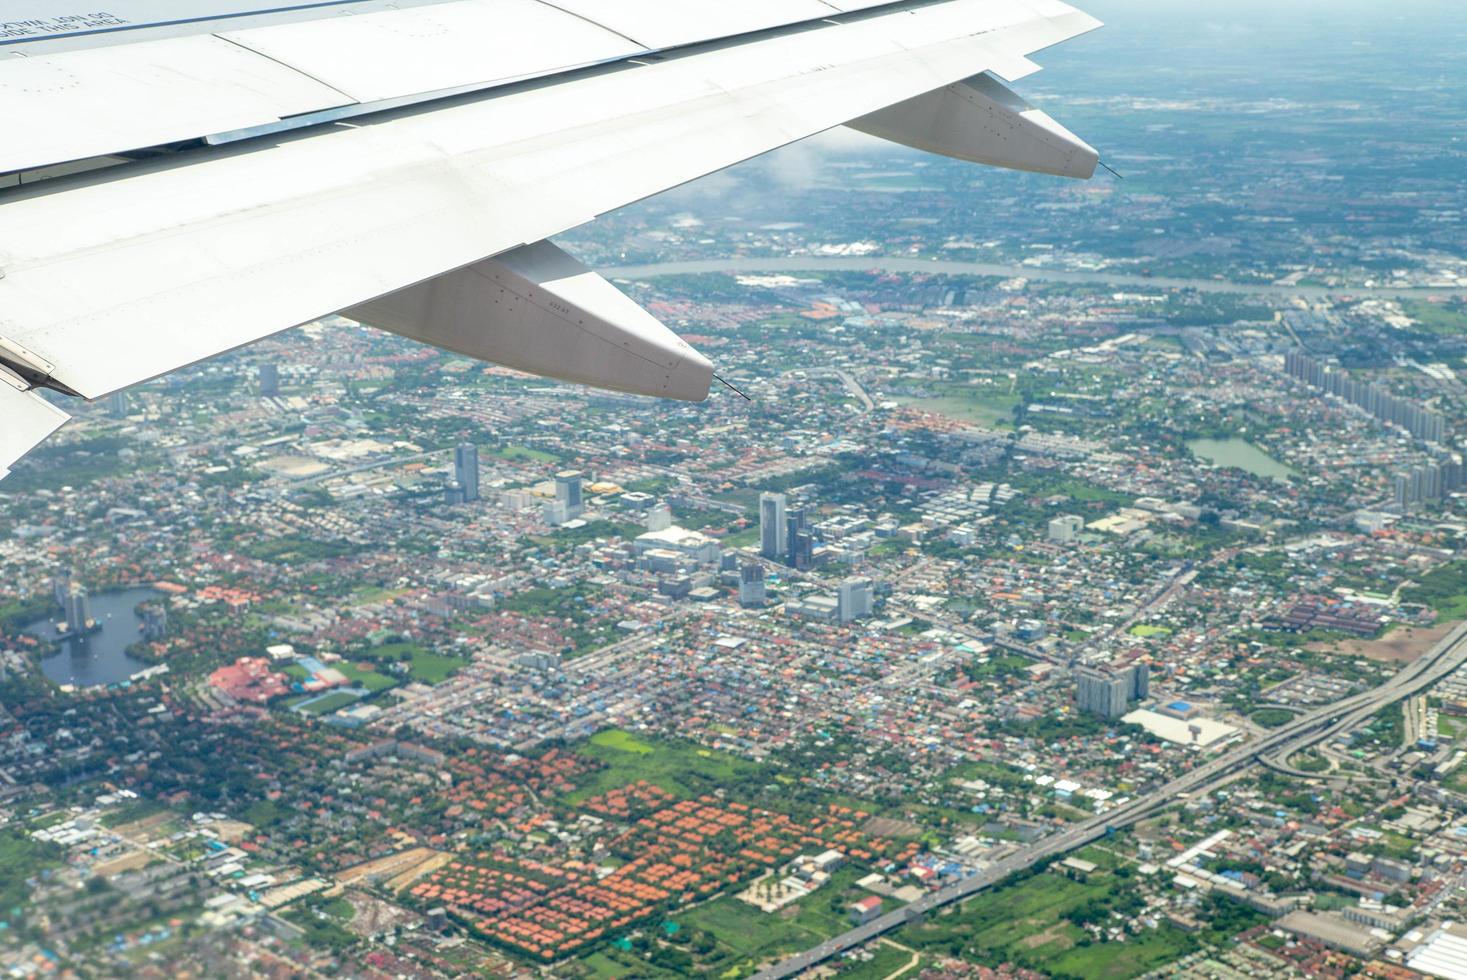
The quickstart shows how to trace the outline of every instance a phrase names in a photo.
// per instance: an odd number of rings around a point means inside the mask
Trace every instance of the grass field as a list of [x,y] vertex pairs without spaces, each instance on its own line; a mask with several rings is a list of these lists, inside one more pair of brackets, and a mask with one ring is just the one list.
[[768,777],[763,767],[739,758],[688,744],[658,740],[615,729],[599,733],[577,747],[576,751],[606,764],[605,768],[591,775],[588,781],[567,797],[568,802],[577,803],[587,798],[639,780],[645,780],[681,796],[695,796],[722,786],[732,792],[735,785],[743,780],[767,781]]
[[440,683],[466,663],[462,658],[450,655],[436,654],[417,644],[409,643],[392,643],[376,648],[371,655],[377,660],[399,660],[405,652],[408,656],[410,666],[408,677],[412,680],[432,685]]
[[25,879],[61,863],[61,848],[33,841],[16,828],[2,828],[0,832],[0,909],[8,915],[10,909],[24,905],[29,895],[29,889],[25,883]]
[[1167,636],[1171,635],[1171,630],[1165,627],[1146,624],[1136,624],[1128,630],[1128,634],[1141,638],[1147,638],[1155,636]]
[[373,693],[390,688],[396,685],[396,680],[371,668],[363,669],[354,663],[343,661],[334,666],[355,685],[362,687]]
[[557,462],[559,457],[543,451],[516,445],[512,445],[498,449],[491,450],[490,454],[504,460],[549,463]]
[[601,732],[593,736],[590,740],[590,744],[600,747],[613,749],[637,755],[649,755],[656,752],[656,747],[651,743],[642,740],[628,732],[616,729]]
[[917,949],[956,955],[990,966],[1009,961],[1048,975],[1066,975],[1095,980],[1123,980],[1145,973],[1182,956],[1196,947],[1196,939],[1168,925],[1122,942],[1086,944],[1088,934],[1070,919],[1082,910],[1123,901],[1134,893],[1128,880],[1111,873],[1097,872],[1081,883],[1054,873],[1043,873],[1018,883],[993,889],[948,912],[894,934],[897,941]]
[[1279,708],[1263,708],[1252,712],[1249,716],[1252,721],[1261,726],[1268,728],[1283,726],[1295,716],[1293,712]]
[[1467,561],[1460,560],[1439,567],[1423,576],[1416,585],[1403,590],[1402,597],[1405,601],[1429,605],[1438,612],[1442,620],[1457,620],[1467,618]]
[[[717,954],[706,959],[709,975],[749,976],[758,964],[814,946],[849,927],[845,923],[832,930],[813,927],[791,906],[778,913],[765,913],[729,895],[702,906],[680,917],[688,926],[702,929],[717,937]],[[820,891],[800,904],[826,901]]]
[[[845,980],[882,980],[902,970],[912,962],[913,953],[882,942],[875,949],[873,958],[863,961],[845,961],[838,968],[837,976]],[[916,977],[924,966],[923,959],[919,957],[919,962],[901,975],[904,977]]]
[[992,428],[1006,429],[1013,427],[1013,411],[1020,401],[1019,396],[1005,392],[982,390],[968,391],[956,388],[946,394],[925,398],[908,398],[898,399],[902,404],[920,410],[930,412]]
[[314,715],[323,715],[354,703],[358,700],[356,695],[342,691],[338,691],[319,698],[311,703],[300,708],[303,712]]
[[409,675],[414,680],[429,684],[440,683],[464,665],[465,661],[458,657],[427,652],[413,654]]

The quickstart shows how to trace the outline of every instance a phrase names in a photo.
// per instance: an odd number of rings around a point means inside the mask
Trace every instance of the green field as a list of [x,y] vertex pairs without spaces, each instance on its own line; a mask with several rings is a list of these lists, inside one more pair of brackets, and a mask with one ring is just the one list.
[[1140,638],[1147,638],[1155,636],[1170,636],[1172,631],[1168,628],[1146,624],[1136,624],[1129,629],[1129,634]]
[[955,956],[993,967],[1007,961],[1045,974],[1082,977],[1088,980],[1125,980],[1162,966],[1199,947],[1197,939],[1167,925],[1121,942],[1094,942],[1073,919],[1098,916],[1105,909],[1127,910],[1139,900],[1129,880],[1112,873],[1095,872],[1082,883],[1047,871],[1020,882],[992,889],[961,905],[894,934],[895,940],[916,949]]
[[406,654],[409,667],[408,677],[412,680],[433,685],[443,681],[466,663],[464,659],[456,656],[433,653],[424,647],[413,643],[400,642],[386,644],[375,649],[370,653],[373,659],[381,661],[401,661]]
[[1417,300],[1407,300],[1402,303],[1404,312],[1418,323],[1420,330],[1441,336],[1456,336],[1467,332],[1467,305],[1459,301],[1452,303],[1435,303]]
[[1459,560],[1437,568],[1421,577],[1417,584],[1402,590],[1403,601],[1426,605],[1436,610],[1444,621],[1467,618],[1467,561]]
[[339,691],[326,695],[299,710],[314,715],[321,715],[329,713],[356,702],[359,698],[355,695],[344,691]]
[[455,656],[427,653],[413,655],[409,676],[414,680],[429,684],[438,684],[450,676],[466,663],[463,659]]
[[[761,962],[812,947],[850,927],[848,921],[831,928],[824,928],[818,919],[813,922],[805,921],[798,906],[789,906],[775,913],[766,913],[730,895],[683,914],[681,918],[687,925],[707,931],[717,938],[717,953],[707,960],[707,976],[748,976]],[[798,905],[824,904],[827,900],[823,888]]]
[[0,829],[0,910],[8,910],[25,905],[29,895],[26,879],[61,863],[61,851],[59,847],[34,841],[15,828]]
[[353,684],[364,688],[373,693],[395,686],[397,681],[373,669],[363,669],[355,664],[343,661],[334,665]]
[[766,769],[754,763],[694,745],[655,739],[615,729],[601,732],[574,748],[578,753],[604,763],[606,767],[592,774],[584,784],[566,798],[571,804],[642,779],[682,796],[696,796],[722,787],[737,799],[738,786],[745,783],[752,789],[769,781],[770,777]]
[[1003,391],[966,389],[951,386],[945,394],[923,398],[904,398],[898,399],[903,405],[992,428],[1003,429],[1013,428],[1014,409],[1020,402],[1020,396]]
[[656,752],[656,747],[652,744],[642,740],[628,732],[617,729],[602,731],[590,738],[590,744],[600,747],[609,748],[637,755],[649,755]]
[[1280,708],[1263,708],[1252,712],[1249,716],[1252,721],[1261,726],[1268,728],[1278,727],[1284,725],[1294,717],[1294,713],[1288,710]]
[[550,463],[558,462],[558,457],[547,452],[516,445],[512,445],[498,449],[490,450],[490,454],[504,460]]
[[[836,975],[844,980],[882,980],[906,968],[912,961],[913,953],[882,942],[873,949],[874,956],[868,961],[845,962],[840,965]],[[916,977],[926,964],[926,958],[919,958],[918,963],[901,975],[905,977]]]

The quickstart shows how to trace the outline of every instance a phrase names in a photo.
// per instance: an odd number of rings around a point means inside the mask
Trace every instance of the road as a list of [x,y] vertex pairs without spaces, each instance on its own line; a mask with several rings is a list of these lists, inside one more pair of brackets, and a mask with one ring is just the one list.
[[1072,826],[998,862],[974,876],[960,880],[907,905],[756,973],[755,980],[769,980],[796,975],[846,950],[855,948],[930,912],[972,896],[1011,874],[1099,839],[1112,830],[1126,827],[1161,810],[1183,795],[1203,791],[1255,765],[1261,757],[1286,760],[1292,754],[1354,728],[1381,709],[1431,686],[1467,662],[1467,623],[1457,627],[1425,655],[1381,685],[1309,712],[1254,742],[1234,747],[1133,801]]
[[1429,295],[1467,295],[1467,287],[1375,287],[1324,288],[1229,282],[1224,280],[1156,277],[1105,270],[1090,271],[1041,269],[1027,266],[893,257],[810,257],[737,258],[680,261],[598,270],[611,279],[643,279],[669,275],[720,273],[741,274],[876,270],[893,273],[925,273],[1009,278],[1022,277],[1030,280],[1081,283],[1151,289],[1188,288],[1211,293],[1241,293],[1257,295],[1319,299],[1342,295],[1382,298],[1408,298]]

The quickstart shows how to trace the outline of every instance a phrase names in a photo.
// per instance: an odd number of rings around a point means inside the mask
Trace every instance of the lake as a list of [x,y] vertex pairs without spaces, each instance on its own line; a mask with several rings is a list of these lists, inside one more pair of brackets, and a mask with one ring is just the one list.
[[1285,481],[1291,476],[1297,475],[1297,471],[1271,457],[1252,443],[1240,438],[1231,438],[1226,440],[1204,439],[1191,440],[1186,444],[1193,454],[1219,466],[1238,468],[1257,476]]
[[[127,655],[126,648],[141,639],[141,621],[134,610],[141,603],[161,597],[162,593],[150,588],[141,587],[107,593],[93,594],[89,598],[91,616],[103,627],[91,635],[62,642],[57,653],[41,661],[40,666],[46,677],[58,685],[70,684],[79,687],[90,687],[120,682],[151,665]],[[25,627],[25,632],[53,642],[59,636],[53,621],[62,617],[58,607],[47,619],[34,622]]]

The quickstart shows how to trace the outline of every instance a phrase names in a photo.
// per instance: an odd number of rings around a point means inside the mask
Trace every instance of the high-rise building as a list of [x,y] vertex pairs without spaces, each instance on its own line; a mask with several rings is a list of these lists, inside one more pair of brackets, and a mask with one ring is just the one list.
[[1442,416],[1424,408],[1418,403],[1392,395],[1386,390],[1370,382],[1354,380],[1340,367],[1322,362],[1300,351],[1291,351],[1285,355],[1285,372],[1315,388],[1353,404],[1380,420],[1400,427],[1416,438],[1428,443],[1441,443],[1445,435],[1445,421]]
[[801,570],[805,570],[814,567],[814,534],[808,529],[793,532],[790,538],[788,561],[791,567]]
[[72,584],[72,578],[70,569],[60,569],[52,579],[53,595],[56,605],[64,610]]
[[1048,526],[1048,540],[1052,542],[1067,544],[1075,541],[1083,525],[1083,519],[1076,515],[1061,515],[1050,520]]
[[138,610],[142,620],[141,632],[144,638],[151,641],[163,640],[166,636],[168,619],[166,606],[162,601],[143,604]]
[[454,480],[462,490],[462,502],[473,502],[480,500],[479,479],[480,475],[478,447],[471,443],[462,443],[455,450]]
[[645,526],[648,531],[661,531],[671,527],[673,522],[670,507],[664,502],[660,502],[648,509],[645,520]]
[[564,506],[568,519],[577,518],[583,511],[583,472],[575,470],[567,470],[556,473],[555,482],[556,500]]
[[745,607],[755,607],[764,605],[766,598],[766,587],[764,571],[762,566],[756,562],[747,562],[740,567],[739,574],[739,603]]
[[1117,718],[1124,714],[1129,702],[1149,697],[1149,664],[1143,660],[1124,666],[1085,666],[1076,670],[1076,702],[1080,710],[1110,718]]
[[849,578],[840,583],[837,593],[837,607],[839,622],[848,623],[872,614],[874,602],[874,590],[871,580],[866,578]]
[[1076,706],[1082,711],[1108,718],[1117,718],[1125,713],[1133,682],[1128,673],[1121,673],[1104,668],[1082,667],[1076,671]]
[[456,480],[452,480],[446,486],[444,492],[444,503],[449,506],[455,506],[464,503],[465,498],[463,486]]
[[1144,661],[1137,661],[1128,668],[1131,680],[1131,688],[1130,697],[1134,700],[1142,700],[1149,697],[1149,664]]
[[786,519],[786,560],[789,565],[798,569],[806,569],[813,566],[813,547],[814,541],[813,532],[810,527],[806,509],[802,507],[789,510]]
[[72,584],[69,589],[64,606],[67,629],[73,633],[85,632],[90,626],[91,620],[88,594],[85,589],[78,585]]
[[783,560],[788,550],[788,545],[785,510],[786,506],[785,494],[765,492],[760,495],[760,535],[761,547],[760,552],[763,557],[774,560]]
[[109,396],[107,404],[109,416],[114,419],[124,419],[128,416],[129,403],[127,395],[124,391],[118,391]]
[[278,366],[273,363],[265,363],[258,366],[258,375],[259,393],[261,397],[275,397],[279,395],[279,373]]

